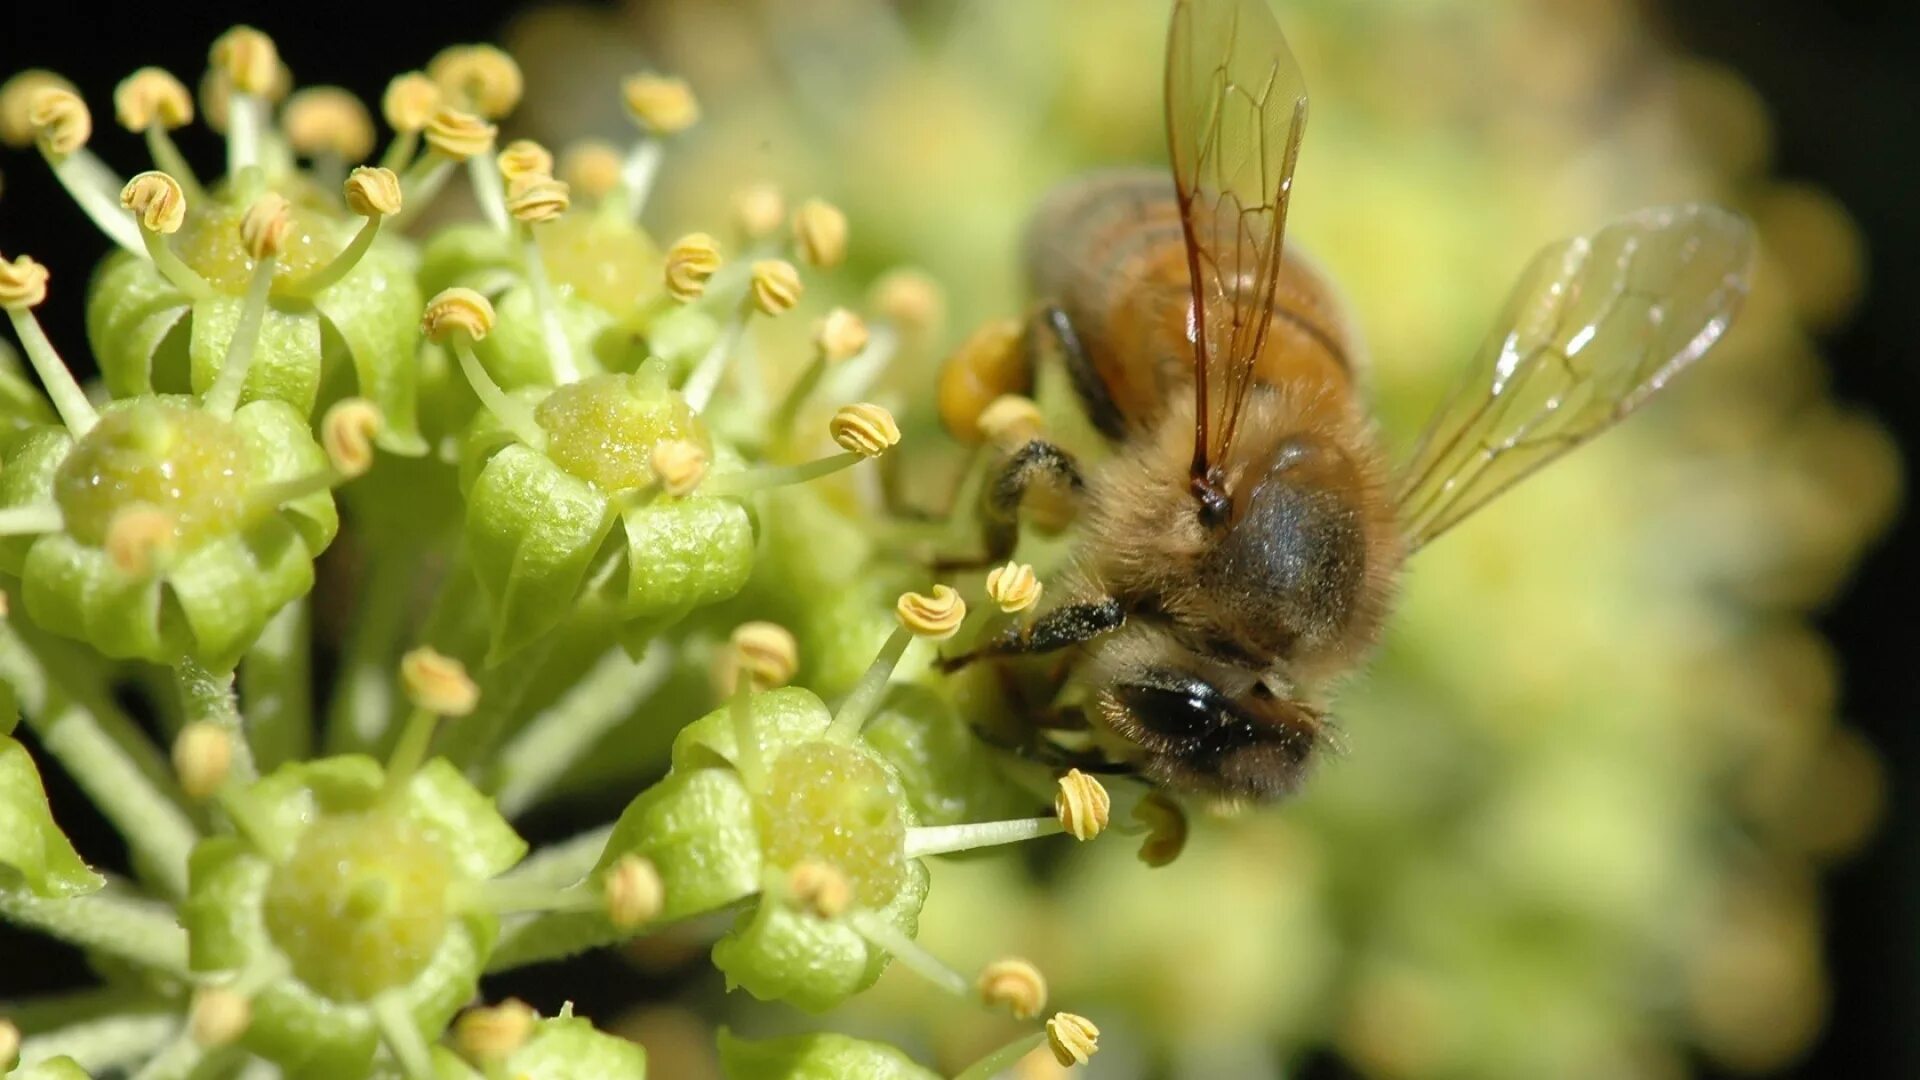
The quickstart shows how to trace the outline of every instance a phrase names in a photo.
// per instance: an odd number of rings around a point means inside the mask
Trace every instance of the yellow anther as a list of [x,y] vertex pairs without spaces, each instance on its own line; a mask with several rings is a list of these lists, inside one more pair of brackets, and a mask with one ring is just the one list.
[[497,132],[496,127],[478,115],[442,105],[434,111],[425,128],[425,138],[430,147],[444,156],[459,161],[484,152],[492,146]]
[[48,284],[48,270],[29,256],[22,255],[9,262],[0,257],[0,310],[13,311],[25,311],[37,306],[46,299]]
[[561,216],[570,206],[570,189],[565,183],[542,173],[530,173],[515,177],[509,185],[506,203],[509,213],[517,220],[530,224],[549,222]]
[[988,596],[1003,612],[1011,614],[1030,609],[1037,601],[1044,590],[1031,565],[1011,561],[988,572],[985,585]]
[[829,430],[835,442],[844,450],[870,458],[879,456],[900,442],[901,433],[891,413],[883,407],[870,403],[853,403],[839,409],[830,421]]
[[795,306],[804,292],[796,267],[784,260],[772,259],[756,261],[752,267],[752,293],[756,306],[766,315],[779,315]]
[[495,321],[495,312],[489,301],[481,293],[462,287],[453,287],[442,291],[430,300],[423,315],[422,324],[423,333],[431,342],[440,343],[456,332],[464,334],[476,341],[484,338],[490,333]]
[[742,231],[750,238],[761,238],[774,232],[785,218],[785,200],[779,187],[771,183],[757,183],[741,189],[735,193],[733,200],[735,219]]
[[623,163],[620,152],[609,143],[599,140],[582,140],[568,146],[562,156],[559,175],[586,198],[599,199],[613,191],[621,182]]
[[709,464],[708,455],[698,444],[689,440],[666,440],[657,444],[649,455],[649,466],[661,489],[672,497],[684,497],[696,490],[708,471]]
[[91,114],[84,102],[75,92],[55,87],[47,87],[34,92],[27,116],[36,141],[45,153],[62,158],[84,147],[90,138],[92,130]]
[[277,49],[271,38],[259,30],[244,25],[234,27],[216,39],[210,51],[210,64],[224,75],[232,89],[245,93],[271,97],[276,87],[281,67]]
[[400,663],[401,684],[410,702],[417,708],[441,717],[460,717],[470,714],[478,704],[479,689],[460,661],[443,655],[429,646],[421,646],[404,654]]
[[824,268],[834,267],[844,261],[847,248],[848,226],[845,214],[835,206],[820,199],[809,199],[794,214],[793,231],[796,248],[802,260],[813,266]]
[[1084,1065],[1097,1050],[1099,1030],[1090,1020],[1076,1014],[1059,1012],[1049,1019],[1045,1025],[1049,1044],[1056,1060],[1063,1067]]
[[167,130],[176,129],[191,122],[194,112],[191,93],[175,76],[163,69],[149,66],[139,69],[118,84],[114,96],[116,120],[127,131],[142,132],[155,125]]
[[19,1028],[11,1021],[0,1017],[0,1075],[5,1075],[17,1064],[23,1037]]
[[956,633],[965,617],[966,607],[964,601],[954,589],[944,584],[938,584],[933,587],[931,595],[908,592],[898,598],[895,611],[899,623],[916,636],[933,640],[946,640]]
[[1039,1015],[1044,1009],[1047,999],[1047,985],[1042,973],[1031,963],[1016,956],[993,961],[984,967],[976,982],[976,988],[983,1002],[989,1007],[1006,1007],[1017,1020],[1029,1020]]
[[490,44],[453,45],[439,52],[428,65],[427,73],[450,100],[465,102],[474,111],[487,118],[497,119],[510,113],[522,98],[524,81],[520,67],[507,53]]
[[233,989],[215,986],[203,986],[194,992],[189,1010],[188,1028],[193,1041],[203,1047],[212,1048],[227,1046],[239,1040],[250,1027],[253,1017],[250,999]]
[[404,73],[391,79],[382,97],[382,114],[389,126],[398,132],[408,133],[420,131],[425,128],[440,105],[441,93],[436,83],[426,75],[417,71]]
[[741,624],[731,633],[728,650],[724,653],[716,681],[723,692],[730,694],[737,688],[738,679],[744,675],[748,689],[753,692],[762,692],[787,685],[797,673],[799,664],[797,639],[786,628],[772,622],[756,621]]
[[910,333],[923,334],[936,328],[944,320],[945,300],[941,288],[930,276],[915,268],[902,267],[887,271],[874,285],[870,293],[873,309],[888,321]]
[[185,222],[186,200],[182,186],[169,174],[159,171],[149,171],[133,176],[123,188],[120,197],[122,207],[132,212],[146,230],[164,235],[177,232]]
[[182,790],[190,799],[201,800],[212,795],[225,782],[231,767],[233,755],[233,737],[227,730],[216,724],[204,721],[192,721],[183,726],[171,747],[171,761]]
[[804,859],[793,866],[787,880],[788,895],[795,906],[817,918],[832,919],[844,913],[851,905],[853,897],[851,885],[844,874],[831,864],[815,859]]
[[1161,791],[1152,791],[1136,803],[1132,811],[1132,818],[1149,831],[1138,852],[1139,859],[1150,867],[1162,867],[1174,861],[1183,851],[1189,835],[1189,824],[1187,816],[1179,804]]
[[531,173],[550,177],[554,168],[554,159],[551,153],[538,142],[528,139],[520,139],[506,145],[498,155],[497,166],[503,178],[509,182]]
[[656,867],[650,860],[635,854],[628,854],[621,857],[607,870],[603,880],[603,894],[609,919],[617,929],[630,930],[658,917],[664,906],[664,883]]
[[379,407],[364,398],[346,398],[331,406],[325,414],[321,423],[321,442],[333,470],[344,477],[358,477],[370,469],[374,460],[374,440],[384,428],[384,417]]
[[281,123],[289,144],[296,153],[307,156],[330,154],[347,163],[364,161],[374,150],[376,136],[371,115],[358,97],[339,87],[317,86],[295,92],[282,108]]
[[1083,842],[1093,839],[1105,829],[1109,821],[1111,806],[1111,796],[1097,779],[1077,769],[1071,769],[1059,779],[1054,802],[1055,812],[1066,832]]
[[200,111],[208,128],[217,133],[226,134],[228,126],[232,88],[226,75],[220,69],[211,67],[203,73],[197,89]]
[[344,185],[344,198],[350,210],[361,217],[381,217],[397,213],[402,207],[402,190],[399,178],[392,170],[382,167],[361,166],[353,169]]
[[150,576],[176,544],[178,522],[173,515],[152,506],[130,505],[113,514],[101,546],[111,563],[124,574],[137,579]]
[[257,199],[243,215],[238,230],[242,248],[252,259],[259,260],[279,255],[283,251],[292,226],[290,203],[282,196],[273,192],[268,192]]
[[664,274],[667,290],[671,296],[684,303],[698,299],[704,294],[708,281],[721,265],[722,260],[716,240],[706,233],[696,232],[682,237],[672,245],[665,257]]
[[845,308],[835,308],[816,324],[814,342],[822,357],[831,362],[838,362],[851,358],[865,349],[870,339],[870,332],[865,322],[854,312]]
[[993,399],[979,414],[976,425],[981,435],[997,447],[1010,452],[1043,435],[1045,430],[1044,417],[1036,403],[1023,395],[1007,394]]
[[496,1064],[505,1060],[526,1044],[532,1036],[539,1018],[537,1013],[532,1007],[517,999],[509,999],[497,1005],[477,1007],[466,1011],[457,1019],[453,1027],[453,1041],[461,1056],[478,1065]]
[[57,89],[76,94],[78,89],[67,79],[44,69],[28,69],[13,76],[0,85],[0,143],[16,148],[24,148],[34,143],[36,130],[30,117],[34,101],[42,90]]
[[628,111],[637,123],[654,134],[662,135],[678,133],[693,125],[699,118],[698,103],[687,83],[682,79],[647,73],[631,75],[623,81],[622,90]]

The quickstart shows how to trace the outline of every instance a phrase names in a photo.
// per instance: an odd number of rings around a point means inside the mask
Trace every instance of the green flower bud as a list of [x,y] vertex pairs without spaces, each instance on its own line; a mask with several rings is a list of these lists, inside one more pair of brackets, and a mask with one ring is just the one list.
[[911,684],[893,687],[883,708],[863,732],[863,739],[892,766],[921,825],[943,825],[1016,818],[1031,812],[1034,797],[1008,774],[1007,756],[990,747],[944,696],[928,688]]
[[6,1074],[10,1080],[91,1080],[90,1076],[82,1066],[71,1057],[63,1055],[36,1063]]
[[863,1080],[939,1080],[939,1074],[922,1067],[902,1052],[890,1046],[833,1033],[821,1033],[747,1042],[722,1029],[718,1035],[722,1067],[728,1080],[840,1080],[847,1077],[859,1077]]
[[105,881],[89,869],[54,822],[35,763],[21,743],[0,734],[0,888],[19,881],[35,897],[60,898],[96,891]]
[[497,917],[462,900],[474,886],[517,863],[526,848],[488,801],[443,760],[429,762],[392,793],[379,766],[365,757],[339,757],[288,765],[236,794],[234,806],[250,825],[246,840],[220,836],[201,842],[192,856],[189,893],[181,908],[193,969],[206,972],[249,971],[268,963],[289,973],[258,991],[243,1046],[299,1076],[368,1076],[380,1033],[371,999],[398,996],[426,1041],[435,1039],[458,1008],[470,1001],[497,930]]
[[554,628],[576,612],[589,568],[616,525],[625,543],[624,575],[615,575],[598,599],[617,623],[636,624],[643,633],[736,593],[747,578],[754,545],[747,511],[735,500],[699,496],[647,500],[612,496],[650,488],[652,448],[668,439],[686,439],[708,447],[704,429],[655,364],[636,373],[599,375],[553,390],[540,401],[534,415],[549,441],[544,452],[507,440],[496,423],[478,422],[468,440],[463,476],[468,477],[467,539],[473,566],[492,609],[494,632],[490,655],[495,660]]
[[[332,540],[339,522],[329,491],[315,490],[276,502],[271,485],[309,479],[327,470],[327,460],[300,414],[281,401],[251,401],[227,421],[199,409],[189,399],[161,396],[113,403],[102,410],[100,422],[77,443],[61,429],[22,434],[0,482],[0,506],[57,505],[64,528],[0,545],[0,566],[21,575],[26,612],[44,629],[87,642],[108,656],[168,663],[189,656],[215,669],[230,667],[275,612],[312,588],[312,561]],[[139,534],[121,532],[138,522]]]
[[588,1019],[572,1016],[568,1009],[559,1016],[539,1021],[526,1044],[486,1073],[490,1080],[571,1080],[582,1077],[592,1077],[598,1080],[646,1080],[646,1052],[639,1044],[596,1030]]

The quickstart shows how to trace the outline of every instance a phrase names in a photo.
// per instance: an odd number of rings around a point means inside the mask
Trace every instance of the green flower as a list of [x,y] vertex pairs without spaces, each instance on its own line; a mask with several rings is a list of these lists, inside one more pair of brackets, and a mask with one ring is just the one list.
[[831,1033],[810,1034],[757,1041],[742,1040],[723,1029],[720,1034],[720,1057],[727,1080],[839,1080],[855,1076],[867,1080],[939,1080],[939,1075],[921,1066],[894,1047]]

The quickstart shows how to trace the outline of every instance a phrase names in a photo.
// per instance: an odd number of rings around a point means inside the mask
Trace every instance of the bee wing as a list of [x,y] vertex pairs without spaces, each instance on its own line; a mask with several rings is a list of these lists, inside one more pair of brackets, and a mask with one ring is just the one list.
[[1734,213],[1705,204],[1645,209],[1614,221],[1594,233],[1552,244],[1534,259],[1512,291],[1499,323],[1459,388],[1433,418],[1403,474],[1398,503],[1410,552],[1423,546],[1532,472],[1621,420],[1712,347],[1725,332],[1747,291],[1753,245],[1751,225]]
[[1168,139],[1187,249],[1193,299],[1187,332],[1195,348],[1196,419],[1194,477],[1203,478],[1230,446],[1255,363],[1271,324],[1270,303],[1280,275],[1284,226],[1308,101],[1303,76],[1265,0],[1177,0],[1169,33],[1166,72]]

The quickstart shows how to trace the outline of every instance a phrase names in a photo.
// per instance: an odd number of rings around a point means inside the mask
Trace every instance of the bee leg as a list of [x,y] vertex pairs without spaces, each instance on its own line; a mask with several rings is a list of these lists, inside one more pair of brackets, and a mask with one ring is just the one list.
[[1028,325],[1025,337],[1029,371],[1037,370],[1040,336],[1043,329],[1056,343],[1070,379],[1091,423],[1103,434],[1114,440],[1125,436],[1125,420],[1112,398],[1108,386],[1095,369],[1081,337],[1065,310],[1056,305],[1048,305],[1037,311]]
[[1093,601],[1067,604],[1050,610],[1029,625],[1012,627],[971,651],[937,661],[942,671],[955,672],[976,660],[989,657],[1042,654],[1084,643],[1124,625],[1125,614],[1119,602],[1111,597]]
[[1073,456],[1056,444],[1035,438],[1008,455],[984,493],[982,512],[983,551],[977,556],[945,557],[934,560],[933,567],[938,571],[981,569],[1004,561],[1011,556],[1017,544],[1020,507],[1030,489],[1043,484],[1053,493],[1063,497],[1074,512],[1084,497],[1085,485]]

